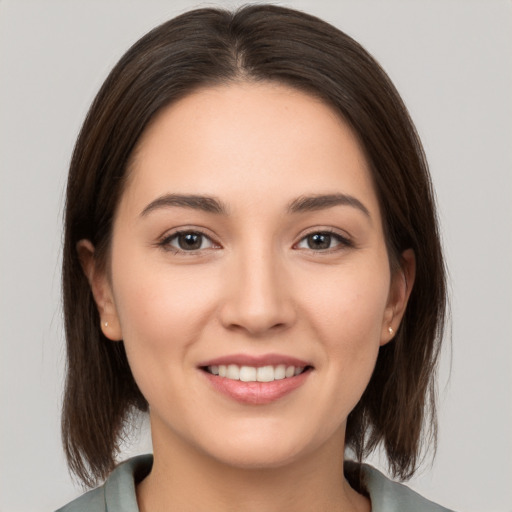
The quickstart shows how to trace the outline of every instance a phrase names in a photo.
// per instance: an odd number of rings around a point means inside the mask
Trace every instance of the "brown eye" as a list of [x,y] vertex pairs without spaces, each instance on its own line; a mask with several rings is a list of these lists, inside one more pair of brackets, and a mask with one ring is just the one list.
[[306,237],[308,248],[316,250],[320,250],[329,249],[331,245],[331,235],[323,233],[315,233]]
[[202,235],[195,233],[187,233],[178,235],[177,240],[180,249],[185,250],[197,250],[201,248],[202,242]]
[[163,240],[161,245],[177,252],[189,252],[212,248],[214,245],[210,238],[202,233],[193,231],[184,231],[182,232],[177,232]]
[[330,232],[313,232],[301,239],[297,246],[300,249],[307,249],[315,251],[325,251],[337,248],[347,247],[351,247],[354,245],[348,239],[336,233]]

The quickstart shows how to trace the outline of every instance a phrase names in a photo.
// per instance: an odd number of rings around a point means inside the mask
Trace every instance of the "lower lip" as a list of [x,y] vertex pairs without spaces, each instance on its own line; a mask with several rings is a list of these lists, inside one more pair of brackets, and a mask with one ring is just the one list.
[[289,394],[302,385],[308,377],[311,371],[307,370],[296,376],[268,382],[245,382],[226,378],[211,374],[203,370],[201,370],[212,385],[216,390],[234,400],[244,404],[257,405],[262,405],[271,403]]

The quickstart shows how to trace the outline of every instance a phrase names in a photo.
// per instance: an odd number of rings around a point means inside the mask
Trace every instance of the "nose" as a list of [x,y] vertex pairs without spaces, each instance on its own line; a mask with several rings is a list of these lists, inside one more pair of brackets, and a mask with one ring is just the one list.
[[225,295],[220,310],[220,320],[226,329],[242,331],[254,337],[261,337],[270,333],[287,329],[295,322],[296,314],[292,297],[292,289],[290,279],[285,265],[272,255],[270,250],[253,251],[245,256],[233,257],[226,280],[224,291]]

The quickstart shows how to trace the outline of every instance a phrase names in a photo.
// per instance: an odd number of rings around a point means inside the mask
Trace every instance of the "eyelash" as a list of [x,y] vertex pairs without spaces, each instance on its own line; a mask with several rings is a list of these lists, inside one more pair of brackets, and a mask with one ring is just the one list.
[[[194,255],[203,250],[215,248],[220,248],[220,245],[215,243],[208,235],[200,230],[183,230],[177,231],[165,237],[156,244],[163,249],[171,252],[175,254]],[[326,229],[321,230],[314,230],[304,235],[293,247],[295,248],[301,243],[305,241],[310,237],[316,235],[329,236],[331,241],[333,238],[338,244],[334,247],[329,247],[325,249],[316,250],[309,247],[305,249],[315,253],[331,253],[346,248],[352,248],[356,245],[349,239],[332,230]],[[200,237],[202,243],[205,239],[209,240],[212,247],[201,249],[185,250],[171,245],[172,240],[173,241],[184,235],[194,235]]]
[[165,250],[169,251],[175,254],[180,254],[193,255],[204,249],[185,250],[177,247],[172,246],[171,243],[174,240],[178,240],[179,237],[185,235],[195,235],[201,238],[202,243],[206,239],[210,241],[213,246],[218,245],[216,246],[221,247],[213,241],[210,236],[198,230],[189,229],[187,230],[183,230],[177,231],[165,237],[156,244]]
[[317,235],[327,236],[337,241],[337,245],[334,247],[330,247],[326,249],[316,250],[309,248],[307,249],[316,253],[331,253],[344,248],[354,248],[354,243],[350,239],[344,236],[333,230],[327,229],[322,230],[315,230],[308,233],[300,239],[298,243],[294,245],[294,247],[298,245],[312,236]]

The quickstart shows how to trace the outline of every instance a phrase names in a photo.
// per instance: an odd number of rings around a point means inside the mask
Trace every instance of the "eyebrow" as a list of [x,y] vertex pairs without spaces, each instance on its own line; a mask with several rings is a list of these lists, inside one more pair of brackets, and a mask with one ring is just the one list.
[[225,215],[227,214],[227,207],[219,200],[213,197],[198,195],[166,194],[156,199],[146,206],[140,215],[142,217],[157,209],[172,207],[178,207],[187,208],[204,211],[204,212]]
[[329,208],[340,205],[345,206],[350,206],[358,209],[371,219],[370,213],[367,207],[359,200],[351,195],[343,194],[329,194],[325,195],[320,195],[302,196],[292,201],[288,206],[287,210],[291,213],[300,213],[320,210]]
[[[167,194],[157,198],[146,206],[139,216],[143,217],[155,210],[162,208],[176,207],[187,208],[222,215],[227,215],[228,209],[219,199],[210,196],[196,195],[172,194]],[[324,195],[317,195],[301,196],[295,199],[288,204],[287,209],[288,213],[303,213],[325,209],[340,205],[353,207],[364,213],[367,217],[371,218],[369,211],[360,200],[350,195],[344,194],[328,194]]]

